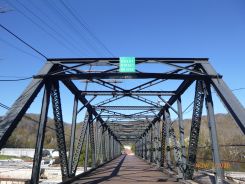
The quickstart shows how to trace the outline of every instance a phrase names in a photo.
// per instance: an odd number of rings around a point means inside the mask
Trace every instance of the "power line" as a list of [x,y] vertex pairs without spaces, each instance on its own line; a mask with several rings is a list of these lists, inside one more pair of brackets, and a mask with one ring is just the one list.
[[[56,34],[60,36],[61,38],[65,40],[62,45],[66,44],[68,44],[66,43],[70,41],[66,39],[61,33],[57,31],[51,26],[46,22],[39,16],[29,8],[24,4],[20,1],[16,0],[16,2],[17,2],[27,11],[32,15],[35,17],[42,23],[52,31]],[[73,51],[71,48],[67,47],[66,45],[66,48],[70,50],[71,49],[72,53]]]
[[62,0],[60,1],[65,8],[72,16],[75,20],[77,20],[78,23],[82,26],[84,30],[88,32],[91,37],[98,43],[113,57],[114,57],[114,54],[106,47],[104,43],[100,40],[99,39],[88,27],[88,26],[85,25],[84,21],[84,19],[82,23],[81,18],[79,19],[77,15],[74,12],[71,7],[66,4],[64,4],[66,3]]
[[[69,25],[67,27],[75,33],[74,35],[77,34],[81,39],[83,41],[79,43],[83,43],[83,42],[87,44],[91,50],[92,51],[96,53],[98,55],[100,55],[97,49],[84,37],[83,36],[80,32],[77,27],[73,25],[71,20],[66,16],[64,15],[62,10],[61,10],[56,6],[50,2],[49,1],[45,1],[45,3],[44,3],[47,7],[52,9],[52,11],[57,13],[59,15],[58,17],[64,22],[66,22],[64,23]],[[89,49],[85,47],[86,50],[89,51]]]
[[65,45],[64,44],[60,39],[59,41],[59,37],[56,36],[58,35],[52,35],[47,29],[46,31],[46,27],[43,26],[38,24],[38,23],[28,16],[26,14],[10,1],[7,2],[7,3],[14,8],[14,9],[31,22],[44,32],[48,35],[53,39],[59,43],[61,45],[65,47],[69,50],[71,49]]
[[90,48],[93,51],[98,55],[100,55],[100,54],[95,46],[89,42],[86,38],[87,37],[83,37],[83,33],[79,31],[81,30],[79,29],[73,24],[71,19],[70,19],[66,16],[64,14],[62,10],[60,10],[60,8],[48,1],[45,1],[45,6],[47,2],[47,4],[49,4],[48,8],[52,8],[55,11],[61,16],[59,17],[63,17],[64,18],[60,20],[67,22],[66,23],[70,26],[67,27],[69,28],[76,34],[80,37],[82,41],[86,43]]
[[8,78],[6,77],[11,78],[16,78],[17,79],[22,78],[26,78],[28,76],[20,76],[6,75],[0,75],[0,78]]
[[26,42],[18,36],[4,26],[0,23],[0,27],[2,28],[17,39],[30,48],[37,53],[43,57],[47,60],[48,58],[43,54],[39,51]]
[[[68,40],[69,44],[71,45],[80,53],[81,48],[79,47],[81,46],[78,46],[74,43],[76,42],[78,43],[76,39],[73,38],[73,34],[67,33],[64,32],[64,25],[62,28],[57,22],[57,20],[55,20],[50,16],[49,15],[46,11],[44,11],[40,8],[37,7],[37,4],[36,6],[34,2],[30,4],[35,8],[40,11],[41,14],[48,18],[49,22],[54,25],[59,29],[57,30],[62,30],[63,35],[68,36],[69,39],[65,39]],[[46,4],[47,1],[43,2]],[[83,55],[85,53],[84,51]],[[71,40],[73,41],[70,41]]]
[[[236,91],[245,90],[245,87],[243,87],[239,88],[231,89],[231,91]],[[212,93],[218,93],[216,91],[212,91]]]
[[242,87],[242,88],[233,89],[232,91],[234,91],[245,90],[245,88]]
[[21,81],[28,80],[34,77],[25,77],[27,78],[13,79],[0,79],[0,82],[16,82]]
[[2,41],[2,42],[10,47],[11,47],[19,51],[20,52],[33,57],[40,59],[39,57],[31,53],[27,52],[24,50],[20,48],[9,42],[8,41],[1,38],[0,37],[0,41]]

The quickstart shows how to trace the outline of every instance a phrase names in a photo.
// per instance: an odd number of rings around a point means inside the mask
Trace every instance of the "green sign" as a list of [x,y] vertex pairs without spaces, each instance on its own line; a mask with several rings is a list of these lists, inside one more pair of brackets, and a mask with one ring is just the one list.
[[120,57],[120,61],[119,72],[135,72],[135,57]]

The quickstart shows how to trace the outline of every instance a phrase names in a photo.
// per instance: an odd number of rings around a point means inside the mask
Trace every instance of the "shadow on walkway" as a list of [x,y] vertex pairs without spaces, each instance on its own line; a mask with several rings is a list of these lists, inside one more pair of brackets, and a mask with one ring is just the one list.
[[[98,183],[111,179],[113,177],[117,176],[118,173],[126,157],[126,155],[124,155],[124,156],[118,164],[114,169],[109,176],[103,176],[103,177],[90,181],[84,183],[88,184],[94,183]],[[86,176],[88,177],[91,175]]]

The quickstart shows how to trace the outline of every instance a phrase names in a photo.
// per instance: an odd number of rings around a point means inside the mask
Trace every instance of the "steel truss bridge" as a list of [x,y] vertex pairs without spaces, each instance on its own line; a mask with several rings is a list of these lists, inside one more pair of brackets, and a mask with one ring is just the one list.
[[[215,166],[215,177],[216,183],[222,183],[224,179],[222,168],[218,167],[220,160],[215,118],[212,97],[211,86],[215,91],[244,134],[245,132],[245,111],[243,107],[227,86],[220,75],[214,69],[206,58],[136,58],[136,73],[119,73],[119,58],[50,58],[37,75],[33,76],[33,80],[19,97],[8,111],[0,124],[0,148],[2,148],[38,94],[43,92],[43,96],[36,142],[35,154],[33,164],[31,183],[38,183],[47,120],[49,105],[52,106],[63,182],[75,177],[83,147],[86,147],[85,164],[86,169],[90,155],[92,160],[92,168],[95,169],[104,163],[118,157],[121,153],[122,145],[130,143],[135,144],[136,150],[136,155],[167,170],[176,170],[178,178],[186,180],[192,179],[196,160],[202,113],[205,106],[207,112],[212,150],[213,161]],[[193,84],[195,85],[192,120],[189,135],[189,145],[187,151],[184,142],[184,131],[182,101],[182,97],[185,92]],[[60,92],[62,84],[74,97],[69,148],[65,139],[62,105],[62,101]],[[171,90],[146,90],[151,87],[160,86],[165,82],[178,84],[176,88]],[[76,135],[77,123],[77,116],[83,109],[87,109],[78,135]],[[130,80],[139,81],[137,86],[130,89],[124,89],[121,84]],[[92,91],[81,89],[81,82],[90,83],[97,85],[96,90]],[[127,99],[133,99],[146,105],[131,105]],[[176,137],[176,133],[173,127],[174,123],[178,124],[178,129],[179,138]],[[114,105],[119,101],[126,98],[122,106]],[[172,112],[177,115],[177,122],[171,119]],[[93,67],[94,70],[84,70],[84,66]],[[94,99],[100,98],[104,99],[94,103]],[[88,147],[90,147],[92,154],[88,155]],[[151,65],[157,66],[154,72]],[[170,142],[174,144],[170,149]],[[173,152],[174,157],[170,156]]]

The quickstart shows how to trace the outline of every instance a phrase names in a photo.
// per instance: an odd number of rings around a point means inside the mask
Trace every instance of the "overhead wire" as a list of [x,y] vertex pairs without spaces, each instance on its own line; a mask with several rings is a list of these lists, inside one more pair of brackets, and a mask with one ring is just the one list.
[[7,1],[8,4],[12,7],[19,13],[23,16],[28,20],[33,23],[36,27],[40,29],[45,33],[51,38],[55,40],[57,42],[62,46],[63,46],[67,49],[70,50],[70,48],[65,45],[63,44],[65,43],[61,41],[63,40],[58,39],[60,38],[56,36],[58,35],[54,35],[48,31],[46,27],[42,25],[37,23],[37,22],[27,15],[26,15],[24,11],[23,11],[15,5],[10,1]]
[[32,77],[26,77],[26,78],[12,79],[0,79],[0,82],[15,82],[27,80],[34,78]]
[[92,38],[103,48],[108,52],[110,56],[115,57],[114,55],[106,46],[93,32],[89,29],[84,20],[82,20],[82,18],[77,16],[75,12],[75,10],[74,10],[62,0],[60,1],[61,3],[65,8],[80,25],[85,31],[87,31]]
[[[50,36],[52,38],[57,41],[57,42],[71,51],[74,52],[74,50],[70,48],[72,46],[78,50],[80,54],[80,49],[71,41],[66,38],[66,34],[65,36],[59,32],[47,23],[44,19],[39,16],[32,10],[28,7],[22,2],[18,0],[15,1],[19,4],[17,5],[19,5],[27,11],[25,12],[18,7],[12,2],[14,1],[10,1],[4,0],[11,6],[15,9],[22,15],[34,24],[40,29]],[[66,16],[64,15],[63,11],[60,11],[59,8],[54,6],[52,6],[56,8],[56,11],[62,16],[66,18],[64,20],[71,26],[68,26],[68,28],[72,28],[71,27],[77,31],[77,35],[80,37],[82,37],[82,40],[90,47],[91,47],[94,52],[98,54],[98,51],[95,46],[92,45],[87,39],[82,36],[84,34],[82,33],[81,35],[80,29],[77,29],[77,27],[73,25],[72,21]],[[99,43],[100,41],[100,45],[104,45],[105,46],[102,46],[110,52],[108,48],[97,38],[87,26],[83,23],[84,30],[85,30],[90,33],[88,34],[91,36]],[[36,23],[38,22],[33,19],[33,18],[35,18],[40,22],[43,24]],[[50,30],[55,33],[54,35],[49,32]],[[33,16],[31,17],[25,13],[26,12]],[[71,43],[69,45],[69,49],[67,46],[67,43]],[[51,3],[47,1],[47,3],[51,4]],[[34,4],[33,6],[36,8],[36,7]],[[63,40],[65,40],[64,44],[63,41]],[[82,23],[81,20],[80,23]],[[47,30],[48,28],[49,30],[49,31]],[[70,36],[69,39],[71,38]]]
[[[51,9],[53,10],[59,14],[59,19],[60,17],[62,21],[65,21],[68,26],[67,27],[77,35],[79,36],[79,37],[82,41],[83,42],[89,46],[89,49],[94,52],[99,56],[100,54],[94,45],[88,41],[86,37],[84,37],[82,32],[73,24],[71,19],[68,18],[70,17],[67,17],[64,13],[57,5],[52,3],[48,1],[45,1],[45,5],[49,8],[53,8]],[[48,3],[48,7],[47,5]]]
[[[73,32],[73,33],[69,36],[74,38],[72,39],[74,40],[78,43],[79,43],[79,47],[83,46],[82,45],[81,43],[85,42],[89,46],[90,46],[88,42],[87,43],[85,39],[84,39],[82,35],[72,23],[64,14],[63,16],[63,12],[56,6],[51,3],[47,0],[46,2],[42,1],[45,6],[53,12],[53,14],[59,15],[57,17],[65,24],[67,25],[66,28]],[[74,36],[76,35],[80,37],[83,42],[79,42],[76,37]],[[87,55],[89,51],[90,53],[90,51],[87,47],[83,47],[83,49],[87,51],[86,53]],[[97,54],[96,51],[95,53]]]
[[48,59],[47,56],[46,56],[42,53],[26,42],[21,38],[7,28],[0,23],[0,27],[6,31],[17,39],[30,48],[38,54],[43,57],[47,60]]
[[[44,19],[39,16],[29,8],[23,3],[21,1],[17,0],[15,1],[17,2],[28,12],[34,17],[38,20],[48,28],[55,33],[56,36],[61,38],[62,43],[63,41],[62,45],[64,46],[71,51],[74,52],[74,51],[70,45],[70,41],[59,32],[47,23]],[[69,45],[68,43],[69,41]]]
[[30,56],[33,57],[40,59],[39,57],[22,49],[18,47],[4,39],[0,38],[0,41],[5,44],[8,45],[8,46],[13,48],[19,51],[20,52]]
[[[82,51],[81,47],[77,40],[72,36],[74,35],[69,33],[71,32],[67,32],[65,33],[65,26],[61,27],[57,21],[58,20],[54,20],[53,17],[51,17],[48,13],[47,14],[45,10],[44,12],[42,8],[38,8],[37,5],[36,6],[34,2],[30,4],[35,8],[39,10],[42,15],[45,15],[46,18],[48,18],[49,22],[53,22],[51,23],[60,30],[62,30],[62,33],[64,33],[63,35],[65,34],[65,36],[68,36],[69,40],[72,40],[68,42],[73,45],[74,49],[75,47],[80,54],[80,51]],[[84,55],[85,53],[83,50],[82,54]],[[47,0],[46,2],[45,0],[44,4],[46,5]],[[74,44],[76,43],[79,45]]]
[[234,91],[245,90],[245,88],[238,88],[236,89],[231,90]]

